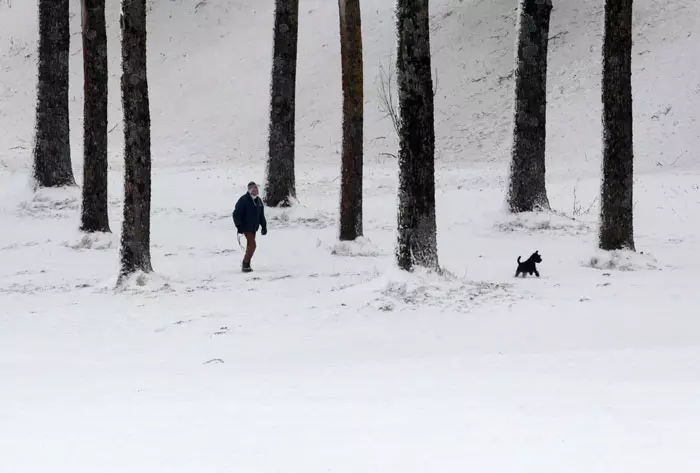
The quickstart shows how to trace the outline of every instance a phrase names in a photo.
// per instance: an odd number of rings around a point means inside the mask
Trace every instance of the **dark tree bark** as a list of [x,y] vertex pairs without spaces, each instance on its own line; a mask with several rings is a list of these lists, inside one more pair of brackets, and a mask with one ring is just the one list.
[[397,7],[398,52],[397,59],[397,78],[399,101],[399,119],[400,123],[398,236],[396,255],[398,266],[404,270],[410,270],[416,265],[438,270],[435,199],[435,177],[434,150],[435,146],[433,92],[429,30],[429,17],[428,0],[398,0]]
[[551,0],[521,0],[517,47],[517,60],[515,80],[515,122],[508,199],[509,211],[516,213],[550,209],[545,181],[547,61],[549,28],[552,5]]
[[363,85],[363,56],[361,22],[360,0],[339,0],[343,103],[343,129],[340,216],[340,240],[354,240],[363,234]]
[[120,280],[136,271],[151,272],[150,241],[151,173],[151,154],[150,113],[147,74],[147,49],[146,0],[123,0],[121,19],[122,45],[122,70],[121,87],[124,118],[125,156],[124,199],[124,216],[121,240],[121,265]]
[[274,207],[291,205],[291,198],[296,198],[295,179],[295,105],[298,26],[298,0],[276,0],[274,27],[273,64],[271,82],[271,98],[269,136],[269,153],[267,165],[267,180],[265,190],[265,201],[268,206]]
[[603,174],[601,194],[601,208],[599,238],[599,247],[604,250],[628,249],[635,251],[633,224],[633,111],[631,76],[633,0],[606,0],[603,53],[602,93],[603,109]]
[[108,128],[107,124],[108,96],[108,69],[105,0],[82,0],[82,27],[84,74],[84,164],[82,198],[81,230],[88,232],[110,232],[108,213],[108,165],[107,142]]
[[39,0],[39,18],[38,75],[34,155],[33,172],[35,183],[38,187],[59,187],[76,185],[72,169],[70,147],[69,104],[69,53],[70,41],[69,18],[69,0]]

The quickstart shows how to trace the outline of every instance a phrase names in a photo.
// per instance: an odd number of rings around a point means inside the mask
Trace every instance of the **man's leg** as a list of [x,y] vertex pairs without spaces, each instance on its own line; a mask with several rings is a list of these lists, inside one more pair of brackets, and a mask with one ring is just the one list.
[[250,268],[251,261],[256,249],[256,234],[253,232],[245,232],[244,235],[246,239],[246,249],[243,262],[243,268],[245,269]]

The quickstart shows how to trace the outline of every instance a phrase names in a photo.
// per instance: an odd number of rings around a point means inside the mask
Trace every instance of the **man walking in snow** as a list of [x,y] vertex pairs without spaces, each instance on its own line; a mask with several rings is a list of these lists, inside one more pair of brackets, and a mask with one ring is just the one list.
[[249,182],[246,193],[237,201],[232,216],[238,234],[243,234],[246,239],[246,249],[242,265],[242,272],[252,272],[251,261],[256,249],[256,234],[259,228],[262,228],[261,232],[262,236],[267,234],[267,224],[264,212],[264,206],[262,201],[259,197],[259,190],[256,182]]

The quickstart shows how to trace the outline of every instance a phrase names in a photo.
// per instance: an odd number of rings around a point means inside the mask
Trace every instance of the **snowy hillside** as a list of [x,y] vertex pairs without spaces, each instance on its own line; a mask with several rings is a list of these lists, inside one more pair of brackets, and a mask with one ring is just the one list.
[[[149,43],[155,155],[157,166],[197,163],[260,163],[265,159],[273,0],[152,0]],[[515,11],[516,0],[437,0],[432,2],[434,67],[437,86],[437,143],[441,160],[463,164],[493,163],[501,169],[509,147]],[[653,170],[657,163],[687,165],[698,161],[697,155],[687,151],[685,143],[698,138],[699,81],[685,78],[700,76],[694,53],[700,6],[695,0],[676,0],[662,4],[648,0],[636,0],[634,80],[638,170]],[[549,156],[552,173],[597,172],[599,152],[599,77],[603,3],[598,0],[562,0],[554,3],[549,81]],[[336,1],[307,0],[301,5],[298,107],[298,158],[303,170],[321,165],[337,165],[340,137],[340,68]],[[35,86],[36,1],[0,2],[0,127],[4,137],[0,160],[12,168],[26,166],[30,149]],[[388,68],[395,49],[393,1],[368,0],[363,6],[365,43],[368,157],[382,161],[381,153],[395,153],[396,146],[389,121],[378,110],[377,90],[380,64]],[[116,165],[120,163],[118,2],[108,2],[112,76],[110,121],[113,125],[111,155]],[[79,27],[79,1],[73,0],[73,140],[79,161],[82,79]]]
[[[381,63],[387,69],[395,48],[391,0],[363,0],[366,90],[365,240],[350,244],[336,243],[341,99],[337,4],[330,0],[301,0],[297,123],[299,207],[268,211],[270,234],[260,238],[252,275],[240,274],[241,251],[231,224],[231,207],[250,179],[262,182],[266,149],[273,0],[153,0],[149,20],[149,75],[152,97],[154,167],[152,246],[154,275],[115,292],[122,197],[118,1],[108,0],[111,66],[110,219],[113,235],[85,236],[78,232],[80,189],[32,191],[29,186],[36,69],[36,0],[0,1],[0,470],[21,473],[214,473],[235,471],[245,473],[464,473],[698,473],[697,438],[700,434],[700,324],[697,268],[700,264],[700,125],[700,62],[696,46],[700,30],[700,4],[695,0],[635,0],[634,76],[636,164],[636,255],[602,255],[595,251],[600,158],[600,55],[603,0],[556,0],[552,16],[548,119],[548,191],[555,213],[514,218],[503,213],[511,118],[515,0],[432,0],[438,160],[438,246],[445,275],[399,273],[393,263],[396,195],[396,144],[390,122],[378,110],[377,82]],[[78,14],[73,17],[72,143],[76,179],[81,180],[82,73]],[[541,278],[513,279],[517,259],[538,249],[542,255]]]

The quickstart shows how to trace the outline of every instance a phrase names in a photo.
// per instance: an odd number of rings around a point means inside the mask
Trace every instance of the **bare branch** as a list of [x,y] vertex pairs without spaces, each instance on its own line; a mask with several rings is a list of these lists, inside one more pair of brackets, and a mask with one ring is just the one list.
[[390,66],[388,72],[381,63],[379,69],[379,81],[378,90],[380,102],[378,107],[380,112],[384,114],[384,118],[388,117],[391,118],[392,124],[398,136],[400,123],[398,114],[394,100],[393,79],[394,76],[393,71],[394,63],[390,55],[389,64]]

